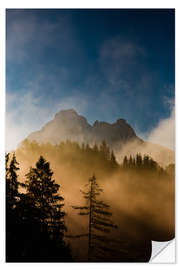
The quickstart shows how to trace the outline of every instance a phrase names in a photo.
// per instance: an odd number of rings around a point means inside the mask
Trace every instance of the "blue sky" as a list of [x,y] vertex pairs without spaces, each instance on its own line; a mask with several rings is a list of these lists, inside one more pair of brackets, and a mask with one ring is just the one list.
[[31,132],[40,128],[45,123],[51,119],[56,112],[62,109],[74,108],[86,117],[90,123],[99,120],[113,122],[120,118],[124,118],[134,127],[137,134],[145,136],[159,124],[161,120],[166,119],[171,116],[174,97],[175,73],[174,69],[175,63],[174,38],[174,10],[127,10],[123,9],[101,10],[44,10],[19,10],[6,10],[6,61],[7,125],[7,143],[13,147]]

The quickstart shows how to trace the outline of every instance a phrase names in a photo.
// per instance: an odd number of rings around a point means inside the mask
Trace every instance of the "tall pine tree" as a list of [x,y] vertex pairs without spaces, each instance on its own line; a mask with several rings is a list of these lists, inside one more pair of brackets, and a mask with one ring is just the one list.
[[38,217],[40,221],[44,224],[48,225],[49,230],[54,233],[57,229],[57,224],[59,229],[60,236],[66,229],[64,222],[64,217],[65,213],[62,209],[64,205],[63,202],[64,198],[58,194],[58,191],[60,186],[56,183],[54,179],[52,179],[53,173],[50,168],[50,164],[41,156],[40,157],[35,168],[31,168],[28,174],[26,175],[27,179],[26,183],[27,195],[33,200],[34,204],[39,211],[39,215]]
[[50,164],[41,156],[36,164],[35,168],[30,168],[30,172],[26,175],[27,179],[25,184],[27,191],[26,196],[31,200],[34,205],[34,209],[33,218],[37,218],[41,224],[41,230],[48,233],[50,241],[48,245],[49,247],[47,258],[42,258],[45,259],[48,261],[70,261],[72,260],[69,247],[66,244],[64,240],[64,232],[67,231],[64,220],[65,213],[63,210],[64,203],[63,205],[64,198],[58,194],[59,186],[52,177],[53,173],[50,168]]
[[111,232],[110,231],[111,228],[117,228],[110,218],[112,214],[109,210],[110,206],[102,201],[97,199],[97,198],[103,191],[99,186],[94,175],[89,179],[87,186],[86,184],[87,191],[81,191],[86,201],[86,205],[82,206],[73,206],[74,209],[80,210],[79,215],[86,215],[89,217],[88,228],[88,233],[84,235],[79,235],[78,237],[84,236],[88,236],[88,261],[95,261],[101,258],[102,253],[107,251],[106,247],[105,245],[109,243],[109,239],[104,235]]
[[18,188],[20,184],[18,181],[18,177],[17,172],[19,169],[19,164],[16,159],[15,153],[14,152],[11,161],[9,159],[10,153],[6,154],[6,197],[7,207],[9,207],[13,210],[16,206],[19,196]]

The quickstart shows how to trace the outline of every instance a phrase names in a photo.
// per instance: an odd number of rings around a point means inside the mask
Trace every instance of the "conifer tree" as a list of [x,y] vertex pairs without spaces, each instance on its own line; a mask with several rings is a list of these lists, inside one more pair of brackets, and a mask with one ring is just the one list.
[[133,160],[131,155],[130,154],[129,161],[129,167],[132,168],[133,166]]
[[114,166],[112,167],[116,167],[118,164],[116,160],[115,154],[114,153],[112,149],[110,160],[112,162],[110,163]]
[[110,160],[110,151],[108,146],[105,140],[103,140],[102,143],[101,143],[99,148],[101,153],[102,153],[103,157],[105,157],[106,160]]
[[41,221],[42,226],[47,225],[50,232],[53,237],[56,235],[63,237],[64,233],[66,229],[64,222],[64,218],[65,212],[62,210],[64,198],[58,194],[58,192],[60,185],[56,184],[54,179],[52,179],[53,173],[50,168],[50,164],[41,156],[40,157],[35,168],[31,168],[28,174],[26,175],[27,179],[26,183],[25,183],[27,191],[27,195],[32,201],[37,210],[37,218]]
[[132,167],[135,168],[136,164],[135,158],[133,156],[132,161]]
[[[71,253],[69,248],[65,243],[64,238],[64,232],[66,228],[64,224],[64,217],[65,213],[62,211],[63,203],[62,204],[63,198],[57,194],[59,187],[52,178],[53,174],[47,161],[41,156],[34,169],[32,167],[27,175],[27,182],[23,185],[17,181],[17,174],[16,172],[19,168],[14,154],[8,167],[9,156],[7,153],[6,158],[7,197],[6,228],[7,229],[6,240],[6,255],[7,261],[39,261],[43,262],[48,261],[48,262],[61,261],[72,261]],[[18,193],[18,186],[21,185],[26,188],[26,193]]]
[[99,150],[97,144],[95,143],[93,147],[94,154],[95,152],[97,154]]
[[143,167],[146,169],[150,168],[149,167],[149,163],[150,159],[148,155],[144,155],[143,162]]
[[86,205],[82,206],[73,206],[74,209],[80,210],[79,215],[86,215],[89,217],[88,228],[88,233],[84,235],[79,235],[78,237],[84,236],[88,236],[88,261],[92,261],[98,259],[99,255],[103,253],[102,252],[106,250],[105,244],[108,244],[108,240],[106,236],[103,234],[108,233],[109,233],[111,228],[117,228],[117,227],[112,221],[110,218],[112,214],[109,210],[109,205],[104,203],[103,201],[97,199],[97,195],[98,197],[103,191],[99,186],[97,182],[96,181],[96,177],[93,175],[89,180],[88,184],[86,185],[87,191],[81,191],[85,200],[86,200]]
[[9,156],[11,154],[7,153],[5,155],[5,169],[6,175],[6,179],[8,179],[9,167],[8,168]]
[[[14,152],[11,161],[9,161],[9,152],[7,155],[6,153],[6,195],[8,206],[12,209],[16,207],[17,199],[18,201],[19,195],[18,188],[20,184],[18,181],[18,177],[17,172],[19,169],[18,164],[19,166],[19,164],[16,159],[15,153]],[[8,165],[9,162],[11,163]]]
[[124,156],[123,163],[123,167],[126,168],[128,167],[128,160],[127,156]]
[[[40,225],[41,236],[46,235],[42,239],[44,242],[44,251],[42,255],[42,261],[72,261],[71,252],[69,246],[65,243],[64,238],[64,232],[67,231],[64,220],[65,213],[63,210],[64,203],[63,205],[64,198],[58,194],[58,192],[60,185],[56,184],[54,179],[52,179],[53,173],[50,168],[50,164],[41,156],[36,164],[35,168],[30,168],[30,172],[26,175],[27,179],[25,184],[27,191],[26,195],[26,199],[34,205],[31,208],[31,214],[34,220],[37,220]],[[42,243],[39,248],[42,249]],[[35,259],[40,260],[40,258],[38,257]]]
[[[22,184],[18,181],[18,177],[17,172],[19,169],[19,164],[16,159],[15,153],[14,152],[10,161],[10,153],[6,154],[6,257],[7,261],[9,261],[16,260],[18,252],[19,252],[20,243],[24,242],[24,238],[22,241],[22,232],[21,228],[22,220],[22,216],[20,212],[21,208],[19,207],[21,203],[21,194],[18,189]],[[22,244],[21,246],[21,251],[22,249]]]
[[137,153],[136,158],[136,167],[138,168],[142,167],[143,161],[142,162],[142,157],[140,153]]

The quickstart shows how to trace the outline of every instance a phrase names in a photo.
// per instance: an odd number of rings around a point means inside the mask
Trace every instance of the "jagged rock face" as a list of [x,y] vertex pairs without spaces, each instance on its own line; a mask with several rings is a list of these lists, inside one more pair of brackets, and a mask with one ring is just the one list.
[[52,121],[48,122],[42,129],[29,135],[28,139],[32,141],[33,139],[39,143],[44,143],[49,142],[55,144],[59,143],[68,139],[74,141],[82,143],[99,143],[104,140],[111,146],[119,145],[123,144],[132,139],[140,140],[136,135],[133,129],[130,125],[126,123],[126,120],[122,119],[117,120],[116,122],[111,124],[106,122],[100,122],[96,120],[92,127],[87,121],[86,118],[82,116],[77,114],[77,112],[71,109],[72,110],[63,110],[57,113]]
[[93,126],[92,131],[94,135],[95,138],[96,136],[96,141],[102,141],[103,138],[105,140],[111,145],[115,144],[121,141],[122,142],[126,142],[129,140],[137,138],[137,137],[134,131],[130,125],[126,123],[126,120],[122,119],[120,119],[115,122],[116,123],[111,124],[104,122],[100,122],[96,121]]
[[161,165],[165,166],[166,165],[173,162],[174,164],[174,152],[168,149],[158,145],[154,145],[148,142],[144,141],[138,137],[132,127],[123,119],[119,119],[114,123],[111,124],[106,122],[95,121],[93,125],[91,125],[87,122],[86,118],[76,113],[76,111],[72,110],[63,110],[57,113],[52,121],[48,122],[42,129],[36,132],[30,134],[27,139],[31,141],[35,140],[39,143],[47,143],[58,144],[63,141],[69,140],[74,141],[81,143],[88,143],[91,145],[98,144],[105,140],[108,144],[114,151],[116,155],[118,161],[121,163],[124,156],[136,155],[138,153],[144,154],[148,154]]

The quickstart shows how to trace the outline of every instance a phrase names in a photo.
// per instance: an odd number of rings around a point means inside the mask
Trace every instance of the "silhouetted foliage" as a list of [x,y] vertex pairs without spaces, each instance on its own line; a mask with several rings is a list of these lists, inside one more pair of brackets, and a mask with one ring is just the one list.
[[123,160],[123,167],[126,168],[128,167],[128,160],[126,155]]
[[35,142],[31,142],[27,140],[24,140],[21,145],[16,152],[17,156],[22,160],[26,160],[29,164],[33,164],[37,159],[41,155],[42,155],[49,160],[53,160],[54,164],[57,166],[60,164],[68,167],[72,170],[73,169],[87,173],[87,175],[95,171],[101,174],[102,173],[106,174],[111,172],[119,167],[119,165],[116,159],[114,152],[112,152],[106,142],[104,140],[99,146],[96,144],[92,145],[86,144],[79,145],[77,142],[73,142],[68,140],[57,145],[52,145],[49,143],[39,145],[39,144]]
[[[88,227],[88,231],[87,235],[83,234],[82,236],[88,236],[88,261],[92,261],[101,260],[101,254],[104,252],[112,252],[112,250],[107,248],[106,244],[109,244],[112,239],[108,239],[104,234],[109,233],[111,228],[118,228],[109,217],[113,214],[109,210],[109,205],[98,199],[97,198],[103,191],[99,186],[94,175],[89,179],[89,183],[85,186],[87,190],[85,191],[80,190],[85,200],[86,200],[86,205],[82,206],[73,206],[73,209],[80,210],[79,215],[87,215],[89,218]],[[80,237],[81,235],[77,236]]]
[[17,172],[19,169],[15,154],[13,154],[11,161],[10,159],[10,153],[6,154],[6,245],[6,253],[11,256],[13,255],[13,250],[15,247],[15,241],[17,245],[17,236],[16,232],[18,229],[18,220],[17,205],[19,201],[20,193],[19,195],[18,189]]
[[17,179],[17,172],[19,169],[18,165],[19,165],[16,159],[15,153],[14,152],[11,161],[9,161],[9,157],[10,153],[6,154],[6,194],[8,205],[7,207],[9,207],[13,210],[16,206],[17,200],[19,199],[19,195],[18,188],[20,184]]
[[147,170],[155,171],[158,170],[160,171],[161,169],[163,170],[158,164],[158,163],[153,160],[150,156],[146,155],[145,154],[143,158],[140,153],[137,153],[136,157],[132,157],[130,154],[129,160],[127,156],[125,156],[123,160],[122,167],[126,169]]
[[63,231],[66,229],[64,222],[64,217],[65,213],[61,210],[63,206],[63,197],[57,194],[59,187],[52,178],[53,173],[50,168],[49,164],[41,155],[35,168],[30,168],[30,172],[26,175],[27,179],[25,184],[27,191],[27,196],[32,199],[37,209],[39,209],[39,214],[38,218],[42,223],[46,223],[48,225],[49,229],[53,231],[54,223],[59,225],[59,229]]
[[[62,205],[63,198],[57,194],[59,187],[51,178],[53,173],[50,169],[49,163],[41,156],[35,168],[31,168],[29,173],[27,176],[27,181],[25,185],[18,182],[17,180],[18,176],[16,172],[18,169],[15,154],[13,156],[9,166],[9,153],[6,156],[6,234],[6,260],[9,262],[36,262],[72,261],[72,259],[69,246],[66,245],[64,239],[64,232],[66,228],[64,224],[64,211],[62,211],[63,203]],[[21,185],[26,188],[26,193],[19,193],[18,187]]]
[[[91,226],[91,244],[89,250],[89,260],[94,261],[111,261],[132,262],[149,261],[151,254],[151,239],[155,241],[168,241],[174,237],[174,216],[173,212],[174,194],[174,164],[169,165],[166,169],[162,168],[148,155],[142,156],[139,152],[136,156],[130,155],[126,155],[121,165],[117,161],[114,153],[105,142],[97,144],[80,144],[68,140],[57,145],[53,145],[49,143],[39,145],[37,142],[32,142],[25,140],[15,153],[22,166],[21,176],[23,176],[32,165],[36,162],[40,155],[49,160],[55,174],[55,178],[62,180],[64,193],[69,199],[68,204],[73,204],[74,197],[77,196],[79,186],[84,184],[84,179],[86,179],[95,172],[105,192],[104,194],[110,203],[113,210],[115,210],[114,220],[118,225],[118,230],[111,230],[111,232],[106,234],[105,231],[98,230]],[[46,163],[45,159],[37,166],[29,170],[27,181],[33,182],[33,187],[26,188],[25,193],[20,193],[16,196],[16,205],[13,212],[14,216],[12,225],[9,231],[11,234],[10,241],[14,245],[8,245],[11,250],[11,262],[14,255],[21,261],[56,261],[71,260],[68,249],[63,239],[64,230],[59,234],[60,227],[56,226],[52,234],[53,223],[51,223],[51,216],[56,224],[59,218],[49,214],[55,210],[52,202],[52,209],[46,201],[40,199],[41,196],[35,196],[36,192],[44,194],[42,198],[46,197],[43,186],[45,174],[52,183],[52,177],[50,167],[42,165]],[[82,237],[85,222],[89,219],[88,209],[89,205],[87,196],[87,204],[79,208],[82,217],[75,215],[67,205],[68,216],[66,220],[69,230],[77,237]],[[74,261],[82,261],[86,260],[86,251],[84,247],[86,244],[87,231],[82,239],[70,240],[73,248]],[[112,228],[101,224],[96,224],[96,227],[108,229]],[[35,179],[39,179],[41,168],[44,173],[42,173],[42,179],[37,181]],[[48,184],[48,195],[52,190]],[[111,216],[106,216],[100,215],[100,218],[108,218]],[[90,186],[90,181],[86,187],[87,191]],[[63,200],[54,203],[63,204]],[[56,243],[56,231],[59,238]],[[117,243],[113,243],[113,239],[117,239]],[[18,237],[21,244],[17,245]],[[60,212],[64,212],[61,207]],[[85,197],[89,194],[83,194]]]
[[118,167],[118,163],[117,163],[115,155],[112,149],[110,159],[112,166],[112,167],[117,168]]
[[100,150],[100,154],[104,157],[106,158],[104,159],[110,160],[110,150],[105,140],[104,139],[100,145],[99,150]]

